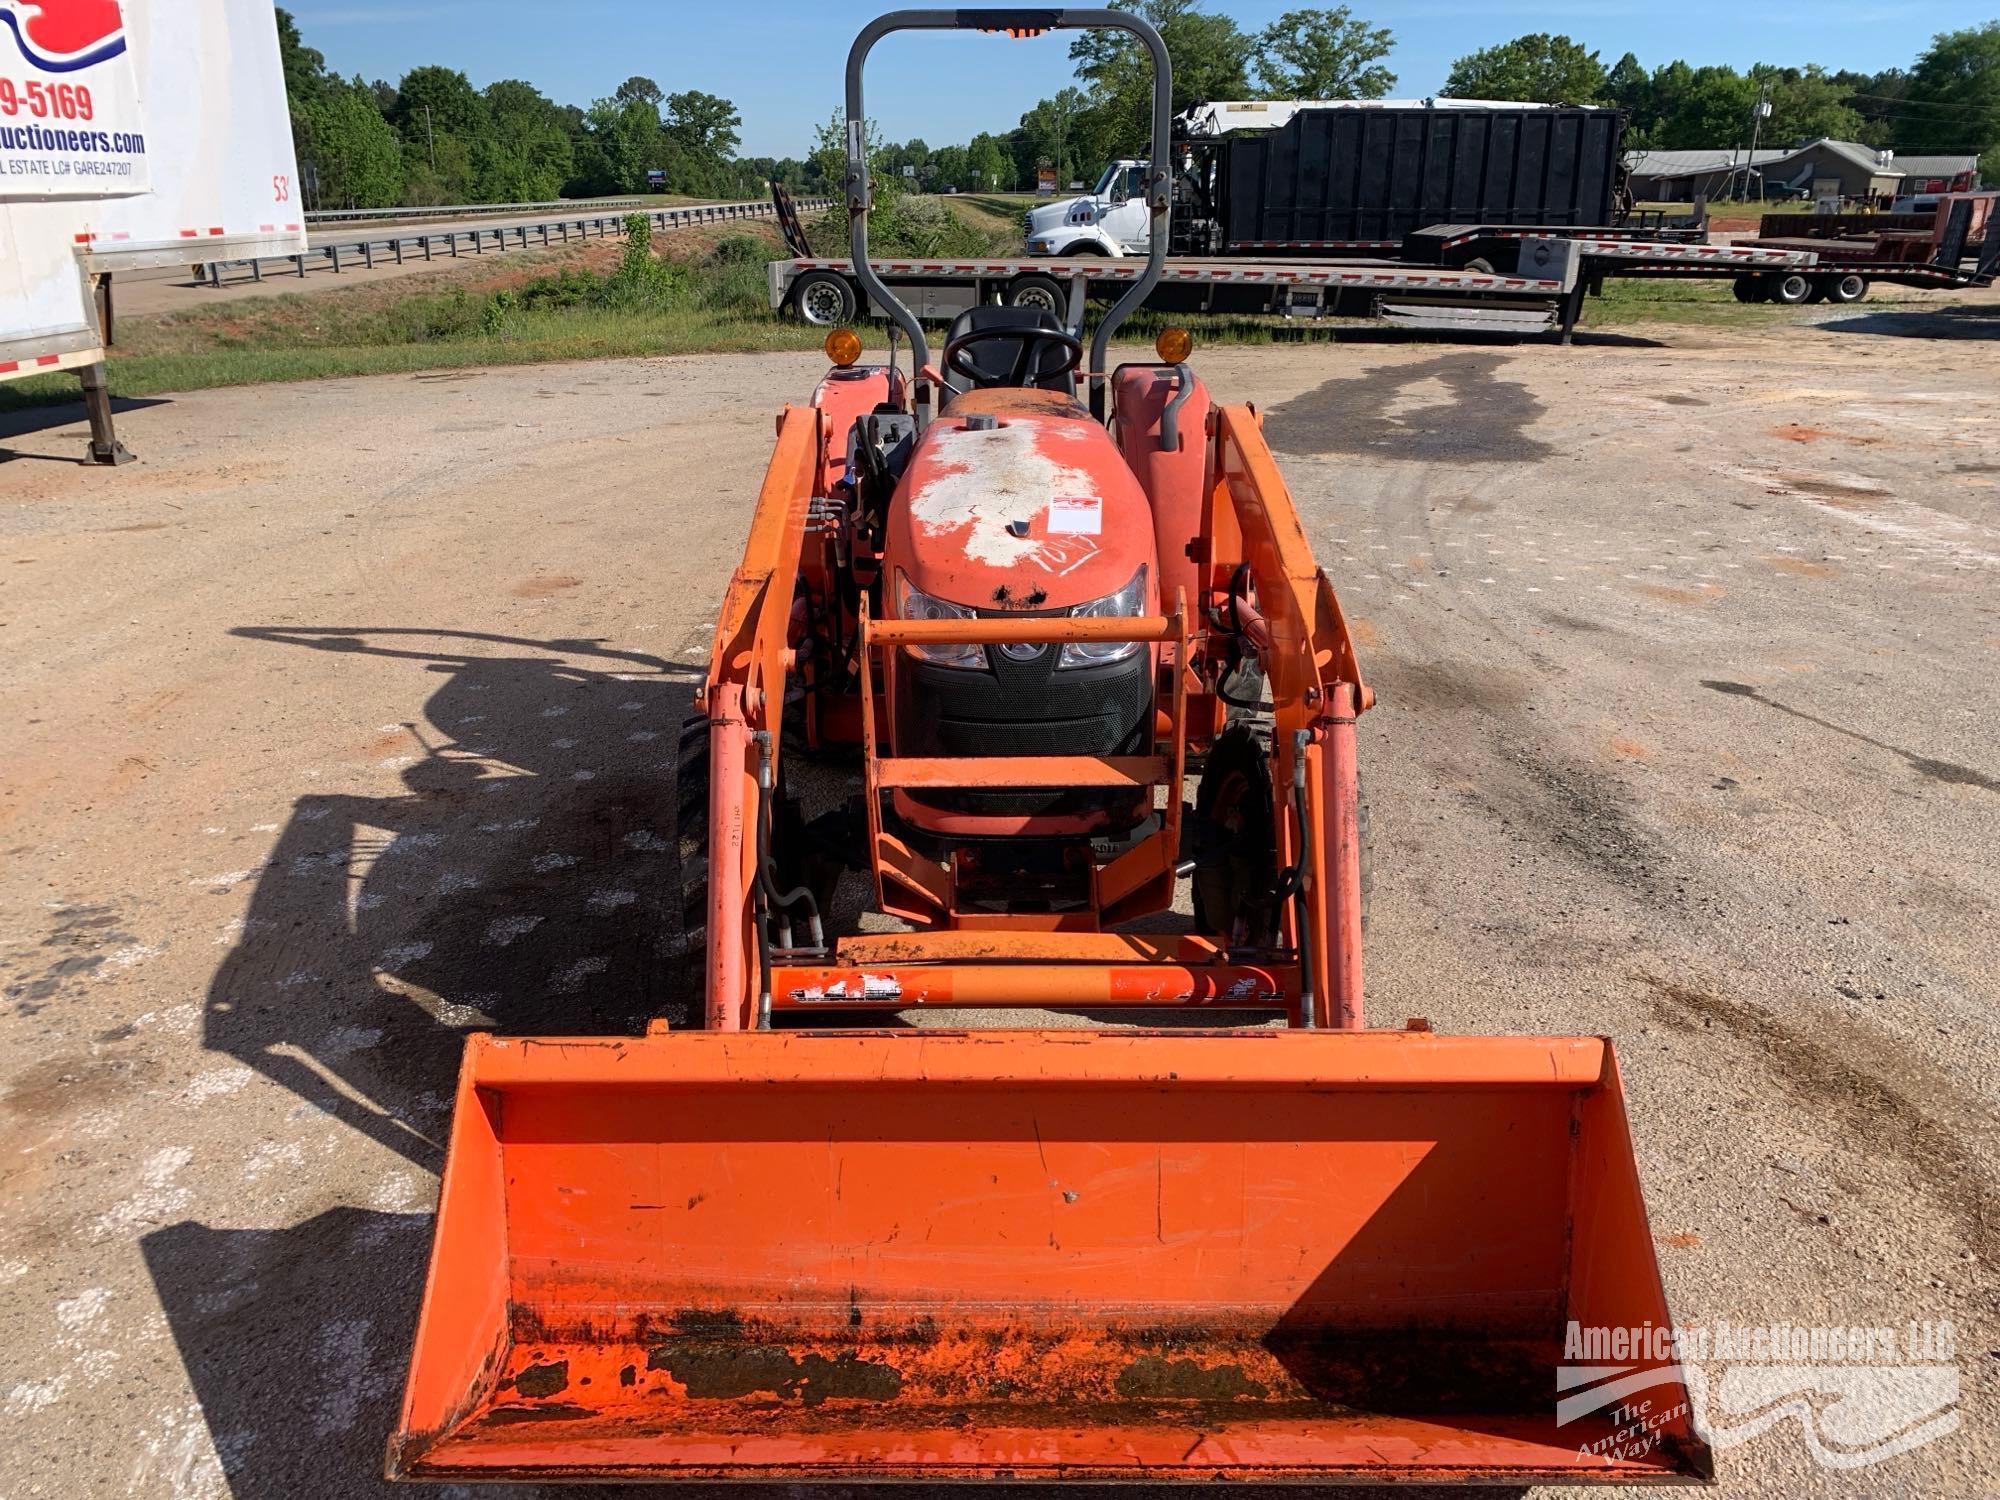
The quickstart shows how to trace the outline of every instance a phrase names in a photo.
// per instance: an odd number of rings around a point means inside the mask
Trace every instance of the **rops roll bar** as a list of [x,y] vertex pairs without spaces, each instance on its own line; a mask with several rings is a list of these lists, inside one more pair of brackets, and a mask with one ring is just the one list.
[[1127,317],[1147,299],[1162,275],[1169,237],[1172,66],[1162,37],[1148,21],[1130,12],[1095,7],[913,10],[889,12],[864,26],[851,47],[846,68],[846,192],[850,224],[850,249],[854,273],[869,297],[882,306],[909,337],[918,373],[930,363],[929,347],[920,321],[877,275],[868,259],[867,231],[870,194],[862,79],[865,62],[877,40],[895,31],[960,29],[1023,35],[1066,29],[1115,29],[1131,33],[1147,47],[1154,67],[1152,146],[1146,189],[1152,232],[1146,269],[1101,320],[1091,343],[1087,373],[1093,411],[1102,412],[1108,342]]

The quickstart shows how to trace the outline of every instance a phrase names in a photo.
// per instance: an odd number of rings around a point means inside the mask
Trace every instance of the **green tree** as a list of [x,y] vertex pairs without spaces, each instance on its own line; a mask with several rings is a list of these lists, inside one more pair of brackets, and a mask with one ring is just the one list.
[[324,55],[315,49],[305,46],[294,16],[287,10],[279,6],[275,14],[281,58],[281,67],[288,98],[294,108],[314,99],[331,85],[341,85],[338,78],[329,78],[326,72]]
[[969,150],[963,146],[953,145],[940,148],[933,153],[929,165],[934,186],[952,185],[964,189],[969,187]]
[[520,80],[503,80],[488,86],[483,93],[493,131],[476,142],[475,157],[477,195],[485,201],[545,201],[556,197],[574,168],[574,150],[563,111],[531,85]]
[[1843,92],[1844,101],[1862,120],[1862,134],[1859,138],[1876,147],[1901,147],[1902,143],[1898,130],[1903,116],[1913,112],[1903,107],[1912,75],[1903,68],[1889,68],[1872,74],[1853,70],[1842,70],[1831,75],[1831,79]]
[[1605,96],[1608,78],[1597,53],[1562,35],[1532,34],[1469,54],[1453,64],[1444,91],[1447,96],[1575,105],[1594,104]]
[[658,106],[665,100],[665,93],[653,79],[635,74],[619,85],[612,96],[619,104],[640,100]]
[[[1152,81],[1151,55],[1134,39],[1121,32],[1088,31],[1072,43],[1070,54],[1079,78],[1092,85],[1090,117],[1080,135],[1079,164],[1093,168],[1108,156],[1143,153],[1150,148]],[[1200,0],[1112,0],[1113,7],[1143,15],[1160,31],[1173,65],[1173,108],[1177,113],[1202,100],[1241,98],[1249,94],[1248,69],[1256,44],[1228,16],[1203,12]]]
[[1759,65],[1752,69],[1752,83],[1762,85],[1773,110],[1761,133],[1761,143],[1777,146],[1802,144],[1824,138],[1859,141],[1866,135],[1866,122],[1847,102],[1847,91],[1817,64],[1799,68],[1781,68]]
[[1905,151],[1939,153],[1987,153],[2000,146],[2000,20],[1981,26],[1937,35],[1912,68],[1904,101],[1905,119],[1899,122],[1898,144]]
[[397,135],[377,109],[372,91],[359,77],[351,82],[326,78],[293,111],[295,138],[302,161],[310,164],[314,189],[313,208],[371,208],[397,205],[403,197],[402,147]]
[[729,164],[737,149],[741,119],[732,101],[699,91],[687,91],[668,96],[661,129],[667,145],[669,184],[677,190],[694,194],[726,192],[732,177]]
[[657,106],[641,97],[622,102],[610,97],[595,100],[586,113],[584,141],[577,153],[577,191],[593,195],[640,191],[646,187],[646,172],[662,165],[663,144]]
[[413,203],[465,202],[477,198],[481,162],[475,159],[475,143],[491,136],[492,124],[485,101],[462,71],[427,64],[411,70],[400,82],[390,121],[402,139],[406,178]]
[[1651,76],[1632,52],[1628,51],[1620,57],[1606,75],[1604,94],[1606,101],[1625,111],[1636,124],[1649,122],[1652,113],[1653,97]]
[[1286,99],[1370,99],[1385,97],[1395,85],[1395,74],[1379,63],[1394,47],[1392,32],[1353,18],[1345,5],[1327,9],[1288,10],[1257,37],[1257,68],[1260,85],[1270,97]]
[[1015,158],[1020,177],[1032,182],[1039,166],[1045,162],[1055,167],[1059,188],[1077,178],[1095,175],[1086,171],[1085,162],[1097,165],[1107,116],[1095,109],[1083,91],[1072,86],[1059,90],[1055,96],[1041,101],[1021,118],[1015,134]]
[[1657,145],[1663,149],[1746,148],[1751,137],[1751,117],[1758,95],[1757,84],[1731,67],[1718,65],[1694,68],[1677,61],[1659,89],[1665,110],[1659,125]]
[[1000,139],[988,133],[981,133],[973,138],[967,148],[967,169],[973,186],[988,191],[1008,191],[1018,185],[1019,179],[1014,161]]

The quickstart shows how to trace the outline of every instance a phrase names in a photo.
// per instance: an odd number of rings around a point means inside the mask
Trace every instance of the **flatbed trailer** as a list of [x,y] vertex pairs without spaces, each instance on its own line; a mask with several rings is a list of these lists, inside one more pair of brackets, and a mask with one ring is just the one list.
[[1773,251],[1811,251],[1817,258],[1817,270],[1809,276],[1738,280],[1735,293],[1741,301],[1855,301],[1876,281],[1928,290],[1966,290],[1991,285],[2000,270],[2000,235],[1988,232],[2000,196],[1992,193],[1946,194],[1924,232],[1903,227],[1901,221],[1918,216],[1880,216],[1898,221],[1890,228],[1869,232],[1857,227],[1857,216],[1825,216],[1848,233],[1760,237],[1740,243],[1743,248]]
[[[1634,274],[1651,265],[1685,266],[1708,276],[1741,277],[1808,270],[1816,263],[1813,251],[1701,245],[1669,241],[1514,232],[1504,239],[1484,229],[1479,244],[1505,247],[1512,269],[1432,263],[1184,258],[1170,258],[1146,306],[1159,311],[1314,319],[1331,316],[1375,319],[1410,328],[1571,335],[1584,299],[1611,276]],[[1143,259],[1082,258],[869,258],[876,273],[924,319],[946,321],[976,304],[1039,307],[1063,316],[1075,297],[1113,297],[1144,274]],[[769,265],[772,309],[827,327],[849,322],[865,307],[872,318],[884,314],[864,292],[848,259],[797,255]]]

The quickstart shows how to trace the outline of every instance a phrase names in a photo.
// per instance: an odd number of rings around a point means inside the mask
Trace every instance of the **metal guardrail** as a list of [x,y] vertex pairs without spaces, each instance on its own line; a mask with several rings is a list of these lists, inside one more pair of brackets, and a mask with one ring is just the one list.
[[467,218],[578,210],[604,210],[638,208],[642,200],[636,197],[613,197],[599,199],[497,204],[443,205],[370,209],[324,210],[305,213],[304,221],[308,226],[371,221],[390,223],[429,218],[457,217]]
[[[345,238],[294,255],[199,262],[198,279],[215,288],[237,280],[264,281],[267,264],[279,268],[277,273],[305,278],[310,267],[328,268],[336,273],[356,266],[373,270],[380,255],[398,266],[415,256],[425,261],[512,250],[550,248],[582,240],[623,237],[628,213],[606,213],[523,223]],[[657,230],[742,220],[770,219],[776,215],[772,202],[760,201],[652,210],[644,214]],[[818,209],[830,206],[831,199],[803,200],[800,207]],[[248,267],[248,277],[225,277],[225,270]]]

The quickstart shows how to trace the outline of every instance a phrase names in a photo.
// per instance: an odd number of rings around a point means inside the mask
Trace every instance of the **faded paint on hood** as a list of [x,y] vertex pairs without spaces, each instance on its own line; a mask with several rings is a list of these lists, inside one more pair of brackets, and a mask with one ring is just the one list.
[[1034,412],[1009,415],[990,431],[975,431],[948,417],[933,424],[915,451],[892,513],[887,548],[891,562],[927,594],[971,607],[1061,608],[1100,598],[1123,587],[1142,564],[1156,577],[1151,510],[1145,494],[1104,428],[1090,418]]

